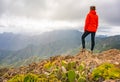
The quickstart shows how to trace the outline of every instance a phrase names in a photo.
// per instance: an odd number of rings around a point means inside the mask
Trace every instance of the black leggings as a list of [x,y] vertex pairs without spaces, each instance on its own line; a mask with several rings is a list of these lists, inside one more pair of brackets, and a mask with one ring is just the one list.
[[82,46],[84,50],[85,46],[85,39],[87,35],[91,34],[91,51],[93,51],[95,44],[95,32],[91,32],[85,31],[82,36],[81,38],[82,40]]

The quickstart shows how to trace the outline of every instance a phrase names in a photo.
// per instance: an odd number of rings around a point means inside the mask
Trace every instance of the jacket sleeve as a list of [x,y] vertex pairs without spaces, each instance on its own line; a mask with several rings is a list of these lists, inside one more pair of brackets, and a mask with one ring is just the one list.
[[97,27],[95,28],[98,28],[98,24],[99,20],[98,15],[96,21],[96,25]]
[[89,24],[90,19],[88,18],[90,18],[89,15],[90,14],[88,14],[85,21],[84,32],[86,30]]

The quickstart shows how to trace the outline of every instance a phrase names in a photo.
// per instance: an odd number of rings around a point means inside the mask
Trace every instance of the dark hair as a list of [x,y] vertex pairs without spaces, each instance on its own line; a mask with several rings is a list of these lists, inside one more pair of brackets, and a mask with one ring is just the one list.
[[96,7],[94,6],[90,6],[90,10],[96,10]]

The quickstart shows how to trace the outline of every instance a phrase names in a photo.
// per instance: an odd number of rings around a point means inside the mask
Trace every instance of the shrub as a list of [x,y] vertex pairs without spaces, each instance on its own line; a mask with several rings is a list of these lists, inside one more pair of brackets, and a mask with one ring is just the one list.
[[17,75],[13,77],[13,78],[8,81],[9,82],[24,82],[24,75],[20,74],[21,75]]
[[95,80],[97,80],[102,77],[104,79],[120,79],[120,69],[116,67],[115,66],[115,65],[109,63],[105,63],[101,65],[93,70],[92,74],[92,78]]
[[38,76],[34,74],[30,74],[32,73],[25,75],[24,80],[24,82],[37,82],[38,80]]

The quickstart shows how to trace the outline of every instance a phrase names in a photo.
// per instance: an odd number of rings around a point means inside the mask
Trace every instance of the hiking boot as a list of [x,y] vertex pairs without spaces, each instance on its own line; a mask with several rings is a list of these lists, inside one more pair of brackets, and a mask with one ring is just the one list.
[[81,49],[81,52],[85,52],[87,50],[85,49]]
[[90,51],[91,54],[93,54],[93,51]]
[[93,54],[93,51],[92,50],[87,52],[90,54]]

